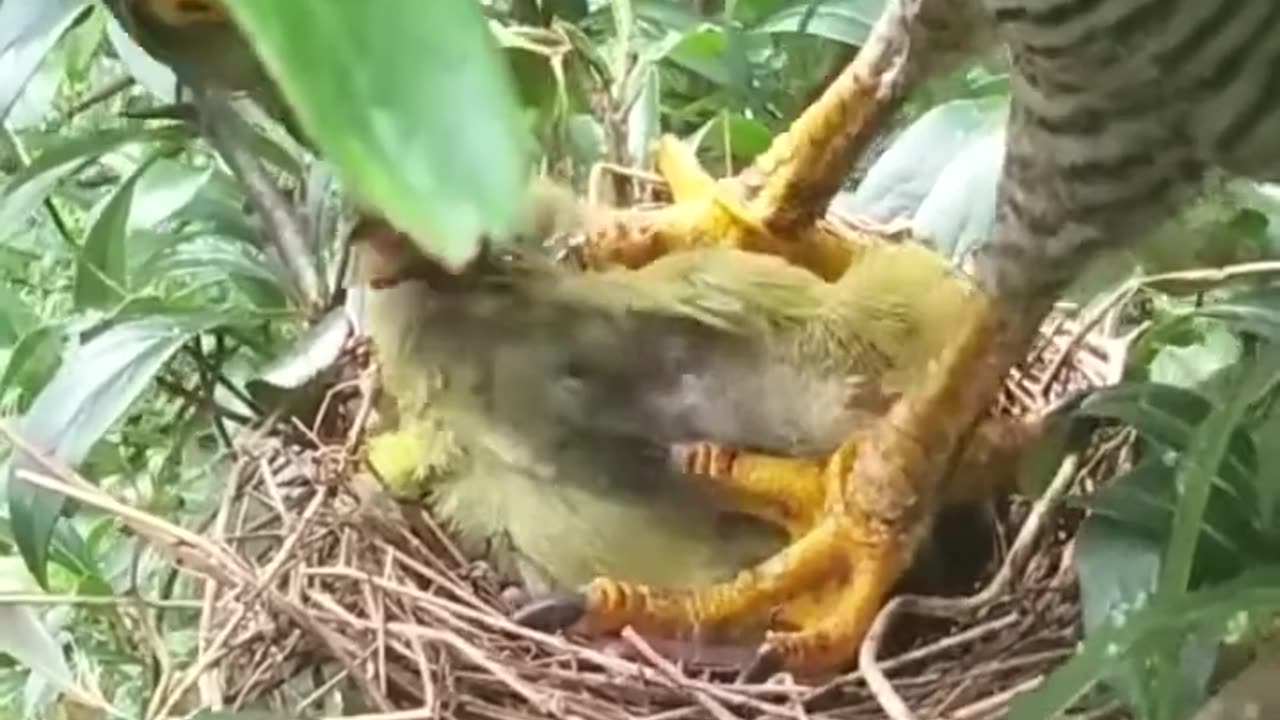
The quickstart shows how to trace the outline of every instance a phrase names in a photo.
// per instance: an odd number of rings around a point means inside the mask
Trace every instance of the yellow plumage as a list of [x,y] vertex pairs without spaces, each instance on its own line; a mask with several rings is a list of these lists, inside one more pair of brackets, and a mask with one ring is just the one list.
[[[640,269],[577,274],[525,255],[473,274],[453,289],[435,289],[421,278],[369,293],[368,320],[386,388],[396,401],[398,428],[370,441],[369,458],[381,477],[401,497],[422,497],[471,547],[489,547],[499,564],[542,589],[565,590],[602,576],[665,587],[690,587],[726,579],[783,547],[787,538],[777,527],[742,514],[735,490],[693,480],[669,455],[673,444],[704,440],[788,456],[820,458],[872,418],[919,375],[967,307],[969,287],[938,257],[915,245],[879,245],[856,249],[856,260],[835,284],[773,256],[712,247],[668,255]],[[366,247],[365,261],[404,273],[416,260],[386,257],[397,250],[386,243]]]

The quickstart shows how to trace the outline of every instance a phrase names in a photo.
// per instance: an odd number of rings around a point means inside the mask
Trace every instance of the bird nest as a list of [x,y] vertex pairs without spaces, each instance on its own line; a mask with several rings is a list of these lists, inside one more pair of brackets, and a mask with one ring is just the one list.
[[[882,705],[897,702],[926,717],[979,718],[1000,716],[1010,697],[1030,686],[1071,653],[1079,635],[1079,613],[1069,548],[1077,518],[1049,510],[1052,502],[1082,480],[1110,475],[1124,459],[1124,435],[1110,437],[1066,467],[1039,501],[1009,500],[999,510],[997,560],[972,595],[946,600],[916,599],[914,612],[943,620],[892,624],[892,616],[913,610],[911,598],[900,597],[884,610],[863,649],[861,668],[819,686],[803,685],[784,675],[756,685],[739,684],[717,668],[677,663],[629,630],[608,641],[568,638],[527,629],[509,620],[515,596],[479,561],[465,557],[424,511],[393,505],[362,479],[357,450],[372,398],[367,359],[353,352],[313,425],[275,426],[242,451],[213,524],[186,555],[198,565],[203,600],[198,659],[172,679],[156,706],[189,707],[195,692],[201,707],[267,707],[293,715],[368,714],[386,717],[598,718],[883,717]],[[1113,382],[1118,366],[1114,346],[1081,332],[1079,323],[1062,314],[1050,321],[1029,360],[1010,376],[1001,412],[1032,413],[1066,391]]]
[[[1089,451],[1070,456],[1046,491],[1033,502],[1015,497],[998,503],[993,559],[964,595],[947,598],[897,597],[881,613],[862,648],[859,669],[819,685],[806,685],[782,674],[760,684],[740,684],[722,667],[675,661],[651,642],[629,631],[602,641],[547,634],[519,626],[508,618],[521,596],[502,584],[481,560],[465,557],[423,509],[396,505],[378,493],[358,459],[374,391],[368,355],[356,345],[341,361],[341,372],[310,425],[297,420],[274,422],[241,447],[213,522],[198,535],[111,500],[84,483],[44,481],[67,494],[116,513],[141,536],[170,549],[202,598],[197,657],[188,666],[171,668],[152,701],[148,717],[167,717],[196,707],[271,709],[287,717],[365,714],[380,717],[601,718],[882,717],[886,714],[955,719],[1001,717],[1011,697],[1030,687],[1071,653],[1079,638],[1079,608],[1070,549],[1080,514],[1057,507],[1064,493],[1083,491],[1128,461],[1127,431],[1099,431]],[[998,411],[1015,415],[1036,412],[1068,393],[1117,381],[1124,350],[1067,312],[1051,317],[1026,362],[1011,373]]]

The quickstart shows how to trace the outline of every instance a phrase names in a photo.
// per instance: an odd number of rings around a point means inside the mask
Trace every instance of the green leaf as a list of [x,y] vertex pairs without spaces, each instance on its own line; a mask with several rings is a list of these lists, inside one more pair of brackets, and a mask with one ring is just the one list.
[[132,232],[141,229],[152,229],[177,215],[195,199],[209,182],[214,171],[212,167],[198,168],[166,158],[157,158],[137,181],[133,200],[128,219],[128,231]]
[[296,389],[311,381],[325,370],[334,366],[353,331],[346,308],[339,307],[332,310],[310,327],[281,355],[271,360],[254,381],[284,389]]
[[[113,592],[113,588],[103,575],[98,561],[73,523],[61,523],[55,529],[49,545],[49,560],[73,574],[77,591],[87,594],[108,595]],[[16,544],[11,524],[6,520],[0,519],[0,538],[11,544]],[[31,577],[23,564],[23,574]]]
[[[223,319],[209,316],[155,316],[113,326],[70,353],[14,430],[35,448],[68,465],[77,465],[150,383],[169,358],[191,335],[221,323]],[[46,564],[50,534],[65,505],[65,498],[20,480],[17,469],[39,470],[33,458],[15,452],[4,470],[8,478],[9,508],[15,540],[24,560],[42,586],[47,586]]]
[[273,358],[257,375],[246,382],[244,388],[259,407],[269,413],[285,407],[289,411],[309,418],[319,409],[333,382],[338,359],[354,329],[347,307],[336,307],[311,326],[282,353]]
[[708,123],[696,131],[689,141],[697,149],[705,148],[709,157],[705,160],[709,168],[725,163],[726,158],[748,161],[767,149],[774,137],[767,126],[761,122],[727,110],[719,113]]
[[[1265,417],[1253,430],[1253,437],[1259,453],[1259,465],[1258,478],[1273,478],[1280,477],[1280,405],[1273,405]],[[1277,534],[1276,520],[1277,514],[1277,504],[1280,500],[1280,484],[1273,482],[1263,482],[1260,489],[1260,527],[1265,534],[1272,535]]]
[[710,26],[702,26],[682,35],[678,41],[666,51],[665,55],[670,61],[686,70],[700,76],[722,88],[733,88],[733,74],[729,68],[726,55],[728,40],[723,29]]
[[1012,720],[1043,720],[1060,716],[1097,682],[1111,675],[1129,658],[1145,655],[1163,646],[1169,637],[1185,637],[1194,633],[1219,634],[1242,614],[1267,613],[1280,609],[1280,566],[1260,566],[1249,571],[1235,580],[1164,603],[1152,604],[1126,617],[1122,624],[1110,623],[1092,634],[1073,657],[1054,672],[1038,688],[1013,698],[1008,717]]
[[1144,595],[1148,596],[1155,589],[1163,545],[1104,516],[1090,515],[1081,526],[1074,549],[1081,587],[1082,620],[1086,634],[1105,625],[1109,616],[1119,608],[1137,603]]
[[[692,29],[706,21],[690,3],[681,1],[672,2],[668,0],[635,0],[626,4],[633,6],[634,19],[640,19],[655,25],[663,30],[682,33]],[[619,25],[630,25],[630,18],[618,18]]]
[[181,280],[190,285],[216,281],[231,281],[237,278],[248,278],[269,283],[282,292],[280,268],[271,265],[260,253],[238,241],[220,236],[182,235],[169,237],[169,243],[138,266],[132,275],[140,287],[157,282],[172,282]]
[[128,288],[128,229],[137,183],[159,156],[152,154],[137,166],[129,176],[114,189],[95,210],[91,217],[77,267],[73,296],[76,307],[80,309],[91,308],[104,309],[120,301]]
[[[1229,452],[1240,434],[1237,426],[1259,385],[1270,385],[1280,371],[1280,347],[1271,346],[1255,361],[1249,364],[1243,378],[1221,403],[1202,415],[1176,471],[1177,503],[1169,537],[1164,546],[1155,597],[1144,609],[1115,618],[1105,627],[1095,630],[1074,658],[1049,677],[1041,687],[1015,700],[1009,716],[1015,719],[1057,717],[1100,679],[1113,677],[1138,663],[1146,663],[1140,681],[1152,680],[1150,698],[1156,705],[1153,717],[1173,717],[1178,709],[1195,702],[1211,665],[1210,631],[1220,631],[1232,614],[1248,608],[1233,604],[1231,613],[1222,612],[1225,603],[1241,603],[1241,597],[1256,589],[1272,594],[1268,601],[1280,600],[1280,577],[1273,566],[1263,575],[1250,570],[1241,579],[1214,586],[1208,590],[1188,592],[1205,516],[1213,496],[1215,471],[1226,466]],[[1219,595],[1224,590],[1230,590],[1238,597]]]
[[237,2],[227,7],[250,40],[308,134],[337,168],[346,188],[355,188],[366,201],[448,266],[458,267],[475,255],[482,234],[507,235],[522,207],[530,146],[522,127],[512,87],[478,4],[471,0],[383,0],[376,11],[348,0],[313,0],[305,3]]
[[634,101],[627,113],[626,128],[626,145],[630,163],[633,167],[642,168],[648,166],[649,156],[654,144],[661,132],[660,117],[660,102],[661,98],[660,77],[656,65],[646,64],[637,68],[639,88]]
[[190,132],[180,126],[171,125],[151,128],[136,127],[103,131],[62,142],[34,158],[30,165],[9,179],[0,192],[0,238],[23,227],[24,222],[40,205],[61,180],[77,170],[82,163],[129,143],[138,142],[177,142],[188,136]]
[[23,92],[29,80],[40,66],[45,57],[84,9],[85,0],[7,0],[0,4],[0,120],[5,120]]
[[246,197],[238,181],[227,173],[214,169],[207,182],[182,210],[181,219],[186,223],[199,227],[211,235],[217,235],[233,238],[253,247],[258,247],[262,234],[258,220],[247,216],[244,210]]
[[[1258,385],[1262,383],[1270,384],[1280,371],[1280,345],[1267,346],[1261,357],[1247,366],[1221,403],[1214,407],[1196,431],[1179,466],[1176,481],[1179,497],[1172,533],[1163,566],[1159,592],[1174,597],[1180,596],[1189,585],[1193,562],[1205,510],[1214,488],[1214,480],[1235,439],[1241,435],[1238,426]],[[1256,509],[1258,497],[1255,491],[1251,499]],[[1255,450],[1253,468],[1256,473],[1257,462]]]
[[[60,691],[92,707],[108,709],[106,701],[77,683],[74,673],[64,657],[60,643],[44,625],[32,607],[10,603],[0,603],[0,655],[6,654],[14,658],[42,679],[54,685]],[[4,557],[0,559],[0,598],[5,593],[25,594],[32,591],[30,578],[18,558]]]
[[1221,325],[1206,327],[1198,335],[1197,341],[1187,345],[1167,344],[1161,346],[1147,367],[1147,376],[1154,382],[1191,389],[1199,387],[1211,380],[1214,375],[1239,361],[1243,349],[1240,339],[1227,328]]
[[12,287],[0,285],[0,348],[12,346],[24,335],[32,329],[38,322],[38,317],[35,312]]
[[[1188,447],[1195,430],[1210,413],[1213,404],[1193,391],[1155,383],[1127,382],[1096,392],[1083,402],[1077,411],[1078,415],[1116,419],[1132,425],[1149,440],[1165,448],[1180,451]],[[1257,507],[1256,487],[1253,482],[1257,466],[1257,452],[1246,430],[1237,429],[1231,437],[1231,443],[1220,469],[1221,482],[1216,482],[1215,486],[1234,497],[1244,507]]]
[[[1136,467],[1113,479],[1084,503],[1092,511],[1087,522],[1096,520],[1113,524],[1136,536],[1141,536],[1163,547],[1171,535],[1178,499],[1174,478],[1175,467],[1158,453],[1150,453]],[[1219,581],[1232,577],[1253,559],[1265,555],[1271,547],[1259,529],[1258,510],[1254,505],[1245,505],[1233,495],[1220,491],[1216,484],[1203,517],[1196,557],[1196,583]]]
[[1209,303],[1192,311],[1192,314],[1219,320],[1238,331],[1252,333],[1276,342],[1280,342],[1280,289],[1273,287],[1264,287],[1238,292],[1227,298]]
[[[171,297],[201,287],[220,294],[231,288],[233,295],[227,299],[229,305],[242,305],[246,302],[260,310],[283,311],[290,309],[284,289],[287,285],[286,273],[279,262],[268,256],[245,239],[200,229],[174,234],[135,232],[130,241],[145,252],[133,253],[130,280],[135,291],[149,290]],[[195,296],[188,296],[190,302],[203,302]]]
[[995,184],[1002,154],[990,145],[998,137],[1003,119],[1003,100],[954,100],[934,107],[905,129],[870,167],[855,191],[838,195],[834,204],[842,211],[884,223],[905,219],[915,220],[918,213],[932,244],[951,255],[973,243],[972,237],[983,234],[994,212]]
[[[62,352],[66,341],[65,333],[62,327],[55,325],[43,325],[29,331],[21,337],[11,352],[3,374],[0,378],[0,397],[14,390],[20,390],[24,397],[33,397],[49,380],[60,365]],[[19,406],[26,406],[24,401]]]
[[[1104,627],[1110,622],[1122,623],[1148,600],[1156,588],[1163,542],[1105,516],[1092,514],[1082,523],[1074,545],[1074,556],[1078,572],[1081,597],[1081,611],[1085,637]],[[1150,691],[1143,672],[1144,658],[1135,658],[1133,662],[1119,662],[1114,675],[1105,680],[1123,694],[1138,717],[1145,717],[1141,709],[1149,704]]]
[[821,37],[854,46],[861,46],[866,40],[872,27],[882,12],[886,0],[804,0],[780,11],[760,23],[754,30],[766,33],[802,33]]

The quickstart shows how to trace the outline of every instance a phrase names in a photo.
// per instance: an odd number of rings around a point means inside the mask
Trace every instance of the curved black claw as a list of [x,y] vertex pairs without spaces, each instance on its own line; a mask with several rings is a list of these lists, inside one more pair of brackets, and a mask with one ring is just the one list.
[[754,684],[763,682],[784,669],[785,659],[782,654],[775,646],[766,643],[760,647],[752,660],[740,672],[736,681],[741,684]]
[[546,597],[529,603],[514,613],[512,619],[520,625],[545,632],[552,632],[565,629],[575,624],[584,617],[587,611],[587,597],[581,593],[569,593]]

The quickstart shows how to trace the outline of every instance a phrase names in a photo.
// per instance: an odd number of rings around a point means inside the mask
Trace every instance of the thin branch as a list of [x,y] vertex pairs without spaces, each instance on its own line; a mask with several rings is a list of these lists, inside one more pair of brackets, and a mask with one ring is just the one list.
[[133,76],[126,74],[115,78],[99,88],[81,100],[66,112],[62,119],[64,123],[134,86],[136,82]]
[[242,139],[247,126],[231,106],[224,94],[211,91],[197,96],[197,104],[208,128],[209,140],[242,182],[249,200],[266,224],[268,240],[274,245],[289,276],[290,283],[308,312],[314,315],[324,308],[324,295],[314,257],[310,252],[303,227],[290,204]]
[[735,720],[736,716],[723,705],[708,694],[690,686],[685,679],[685,674],[654,650],[629,626],[622,630],[622,636],[636,651],[659,671],[674,686],[690,692],[698,703],[716,720]]
[[0,606],[28,605],[33,606],[69,606],[102,607],[143,606],[150,608],[189,610],[199,610],[202,604],[197,600],[153,599],[136,596],[119,596],[55,595],[32,593],[0,593]]

